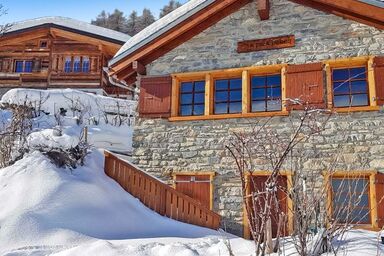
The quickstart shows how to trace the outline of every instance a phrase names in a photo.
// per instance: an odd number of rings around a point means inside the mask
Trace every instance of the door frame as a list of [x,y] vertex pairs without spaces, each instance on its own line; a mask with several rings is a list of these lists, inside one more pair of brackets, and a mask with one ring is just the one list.
[[[293,232],[293,203],[291,199],[287,196],[287,219],[288,223],[287,226],[287,230],[289,234]],[[248,218],[247,217],[246,206],[244,200],[243,201],[243,237],[246,239],[252,239],[250,235]],[[250,192],[250,177],[253,176],[270,176],[272,172],[270,171],[253,171],[255,172],[245,174],[246,178],[246,194],[248,195]],[[292,172],[290,171],[280,171],[280,175],[286,177],[287,179],[287,188],[288,192],[291,189],[292,185]]]
[[176,177],[179,176],[209,176],[210,182],[210,191],[209,200],[210,204],[209,209],[212,210],[213,210],[213,206],[214,190],[213,180],[216,174],[216,172],[212,171],[207,172],[201,171],[198,171],[194,172],[173,172],[172,175],[172,179],[173,184],[172,186],[175,190],[176,188]]

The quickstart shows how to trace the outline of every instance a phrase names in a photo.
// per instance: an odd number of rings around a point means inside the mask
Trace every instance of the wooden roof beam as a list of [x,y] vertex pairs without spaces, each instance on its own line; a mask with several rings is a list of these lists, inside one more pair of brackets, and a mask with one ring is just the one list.
[[146,67],[138,61],[134,61],[132,64],[133,70],[137,72],[138,74],[142,75],[146,75]]
[[257,5],[258,3],[258,12],[261,20],[268,20],[270,16],[270,4],[269,0],[258,0]]

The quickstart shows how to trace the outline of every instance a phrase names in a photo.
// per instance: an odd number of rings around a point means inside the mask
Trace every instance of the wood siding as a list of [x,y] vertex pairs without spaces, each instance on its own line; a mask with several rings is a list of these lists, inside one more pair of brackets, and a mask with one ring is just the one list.
[[374,62],[374,73],[375,77],[376,93],[377,104],[380,105],[384,105],[384,57],[375,57]]
[[171,100],[172,80],[171,76],[160,76],[156,77],[141,77],[141,87],[139,103],[139,115],[143,117],[162,118],[166,117],[170,117],[171,109]]
[[[288,110],[298,110],[302,109],[307,105],[310,107],[323,108],[325,107],[324,90],[324,80],[323,63],[313,63],[311,64],[291,65],[287,66],[286,83],[286,96],[288,100],[286,102]],[[295,104],[296,99],[300,100],[300,104]]]
[[175,180],[175,189],[180,192],[200,202],[200,203],[210,209],[211,203],[211,180],[210,175],[176,175]]
[[149,208],[163,216],[183,222],[217,230],[220,226],[221,217],[217,214],[196,200],[189,197],[140,170],[127,162],[118,158],[106,151],[105,158],[105,173],[121,185],[123,189],[138,199]]

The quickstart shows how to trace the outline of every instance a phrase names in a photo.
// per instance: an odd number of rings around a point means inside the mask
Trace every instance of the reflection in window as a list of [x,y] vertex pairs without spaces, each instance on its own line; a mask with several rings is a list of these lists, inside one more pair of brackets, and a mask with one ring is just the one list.
[[33,69],[33,61],[28,60],[20,60],[15,62],[15,72],[18,73],[31,73]]
[[193,82],[182,82],[180,86],[180,106],[179,110],[181,116],[193,116],[204,115],[205,95],[205,81],[197,81]]
[[214,114],[242,113],[242,78],[236,78],[235,79],[231,79],[215,80],[214,110]]
[[334,106],[337,107],[363,106],[369,106],[368,88],[366,67],[357,67],[359,68],[354,68],[334,69],[332,72],[332,78],[334,98]]
[[282,107],[281,100],[282,93],[281,84],[281,76],[279,73],[278,75],[258,76],[253,76],[251,80],[251,102],[252,100],[251,111],[254,112],[262,112],[281,111]]
[[68,73],[72,72],[72,58],[69,56],[65,58],[64,71],[64,72]]
[[77,56],[75,57],[74,58],[73,71],[76,72],[81,72],[82,68],[81,70],[81,58]]
[[354,179],[348,178],[332,178],[332,182],[333,212],[333,217],[341,223],[357,223],[366,224],[370,223],[370,216],[369,193],[369,183],[368,179],[364,178],[358,178]]
[[90,68],[90,62],[89,57],[84,56],[82,59],[82,72],[87,73],[89,72]]

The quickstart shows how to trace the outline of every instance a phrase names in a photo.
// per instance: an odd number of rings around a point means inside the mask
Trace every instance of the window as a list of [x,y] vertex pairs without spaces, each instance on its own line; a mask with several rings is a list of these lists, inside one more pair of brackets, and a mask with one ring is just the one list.
[[242,113],[242,78],[235,78],[233,79],[229,79],[215,80],[214,97],[214,113],[217,114]]
[[15,72],[18,73],[31,73],[33,68],[33,61],[31,60],[17,60],[15,63]]
[[281,111],[282,107],[281,100],[282,95],[281,82],[281,76],[279,73],[278,75],[258,76],[253,76],[251,79],[251,112],[262,112]]
[[64,72],[68,73],[72,72],[72,58],[69,56],[65,58],[64,71]]
[[337,178],[332,178],[331,187],[332,185],[332,201],[333,217],[339,220],[340,224],[341,223],[349,222],[347,223],[369,224],[371,223],[370,219],[369,186],[369,179],[364,177],[358,177],[354,178],[346,177],[339,177]]
[[197,81],[195,82],[182,82],[180,86],[180,116],[193,116],[204,115],[205,95],[205,81]]
[[48,42],[46,40],[43,40],[39,41],[39,47],[42,48],[47,48],[48,46]]
[[334,106],[337,107],[366,106],[370,105],[369,104],[369,98],[367,76],[367,67],[357,67],[355,68],[349,68],[333,69],[332,72],[333,100]]
[[83,57],[82,58],[82,72],[87,73],[89,72],[90,68],[90,62],[89,57],[85,56]]
[[74,57],[73,72],[76,72],[77,73],[82,71],[81,64],[81,58],[79,57]]

